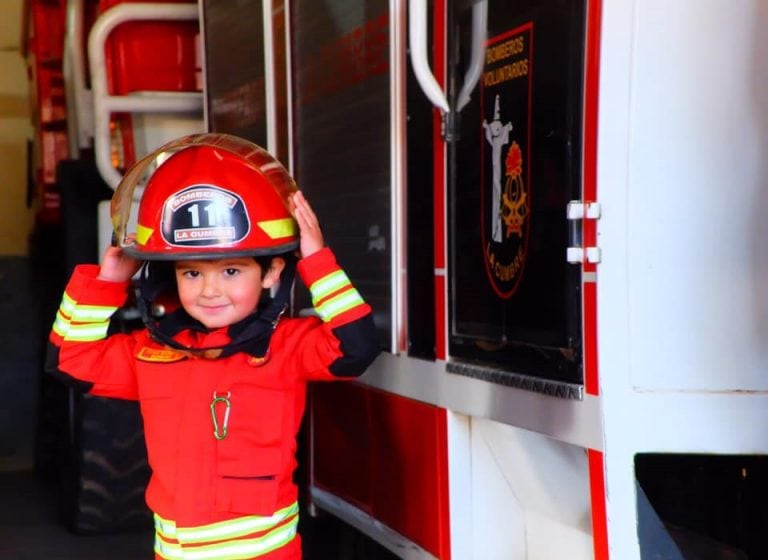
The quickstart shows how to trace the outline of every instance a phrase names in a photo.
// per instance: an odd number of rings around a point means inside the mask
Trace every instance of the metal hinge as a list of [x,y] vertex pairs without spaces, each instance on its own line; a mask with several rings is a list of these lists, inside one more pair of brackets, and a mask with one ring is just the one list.
[[568,263],[579,264],[586,262],[591,263],[599,263],[601,259],[601,253],[600,248],[595,246],[587,247],[583,247],[581,222],[584,220],[596,220],[600,218],[601,214],[601,207],[599,203],[595,202],[570,201],[567,206],[567,219],[571,222],[570,233],[570,240],[566,255],[566,259]]

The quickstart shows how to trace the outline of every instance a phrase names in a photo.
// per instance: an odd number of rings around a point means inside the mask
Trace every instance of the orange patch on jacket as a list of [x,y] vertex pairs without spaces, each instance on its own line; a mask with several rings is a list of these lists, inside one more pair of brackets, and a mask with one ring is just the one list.
[[180,361],[186,358],[186,354],[167,348],[154,348],[145,346],[140,348],[136,356],[137,359],[145,362],[168,363]]

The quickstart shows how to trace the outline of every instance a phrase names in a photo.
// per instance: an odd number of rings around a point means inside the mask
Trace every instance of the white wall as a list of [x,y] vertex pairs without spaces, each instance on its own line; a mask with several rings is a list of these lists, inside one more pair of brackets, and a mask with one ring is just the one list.
[[738,454],[768,454],[768,242],[768,221],[763,214],[768,205],[768,58],[764,55],[768,46],[768,4],[763,0],[678,0],[617,0],[603,3],[598,144],[598,197],[603,211],[597,226],[602,257],[598,270],[599,364],[605,428],[605,454],[611,558],[638,560],[634,457],[639,452]]

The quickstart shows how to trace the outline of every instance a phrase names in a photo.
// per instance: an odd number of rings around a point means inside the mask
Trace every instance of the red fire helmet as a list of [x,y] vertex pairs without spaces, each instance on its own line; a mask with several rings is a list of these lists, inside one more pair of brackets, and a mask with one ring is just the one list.
[[[142,260],[176,260],[196,258],[220,258],[228,256],[252,256],[280,254],[296,249],[299,243],[298,227],[289,210],[289,196],[298,189],[292,178],[281,164],[265,150],[255,144],[234,136],[222,134],[198,134],[181,138],[165,145],[136,163],[127,173],[117,188],[111,203],[112,220],[117,242],[129,256]],[[138,201],[138,213],[135,231],[128,231],[131,220],[131,205]],[[149,175],[145,187],[141,187],[145,175]]]

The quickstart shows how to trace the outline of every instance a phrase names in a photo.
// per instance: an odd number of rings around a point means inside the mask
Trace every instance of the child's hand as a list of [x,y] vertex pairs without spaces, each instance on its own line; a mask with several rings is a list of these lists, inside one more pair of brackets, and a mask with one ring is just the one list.
[[98,279],[115,282],[124,282],[130,280],[140,267],[142,262],[127,256],[123,253],[122,249],[118,247],[110,246],[106,250],[103,256],[98,277]]
[[322,249],[324,246],[323,236],[316,215],[301,191],[297,191],[290,199],[290,210],[299,225],[300,233],[300,251],[302,257],[307,257]]

